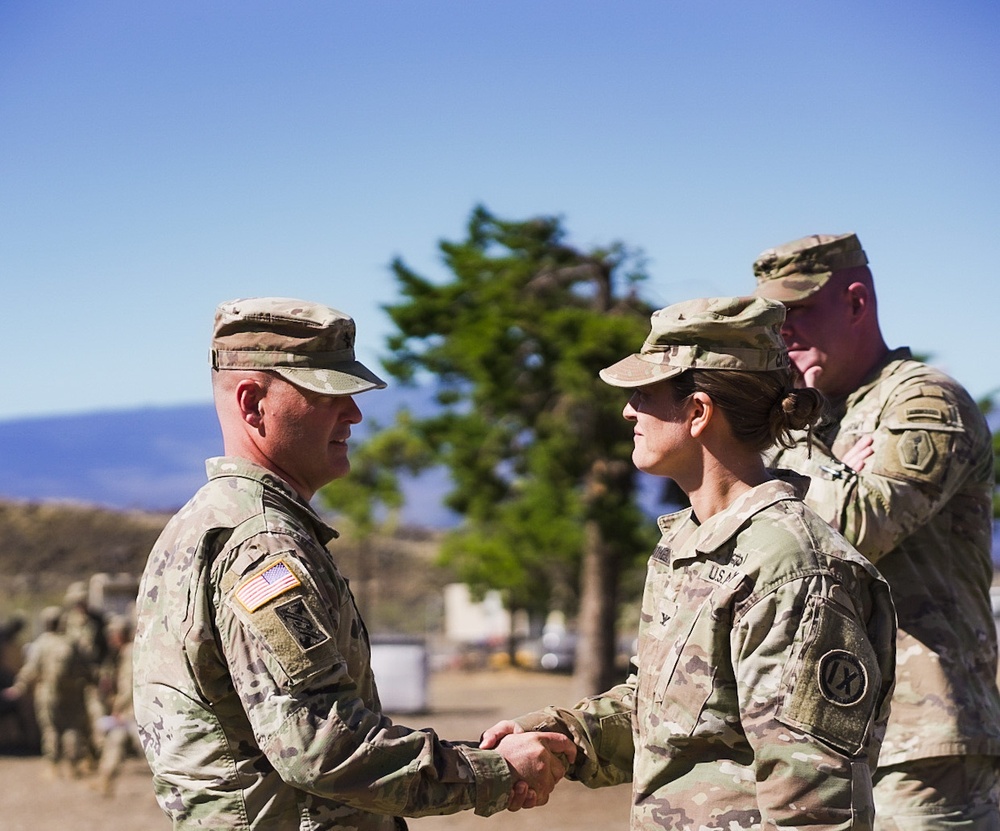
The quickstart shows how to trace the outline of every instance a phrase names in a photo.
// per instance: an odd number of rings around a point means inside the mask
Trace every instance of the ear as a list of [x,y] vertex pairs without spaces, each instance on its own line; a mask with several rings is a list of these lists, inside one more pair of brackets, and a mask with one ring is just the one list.
[[850,318],[852,322],[858,322],[867,316],[872,311],[872,296],[868,286],[860,282],[854,282],[849,284],[846,290],[847,302],[848,300]]
[[257,380],[244,378],[238,384],[235,391],[236,400],[241,419],[247,424],[258,430],[263,430],[264,418],[264,410],[262,405],[265,394],[264,388]]
[[714,401],[705,393],[699,391],[692,394],[686,402],[688,407],[687,418],[688,427],[692,437],[697,438],[701,436],[707,428],[714,415]]

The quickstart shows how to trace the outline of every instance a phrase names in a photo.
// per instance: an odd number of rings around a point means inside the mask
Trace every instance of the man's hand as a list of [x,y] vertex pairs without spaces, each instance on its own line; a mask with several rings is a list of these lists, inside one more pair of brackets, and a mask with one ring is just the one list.
[[[566,772],[567,768],[576,759],[576,747],[572,740],[560,733],[542,732],[525,732],[519,728],[500,736],[494,747],[506,760],[517,782],[514,787],[508,809],[514,811],[522,807],[528,808],[546,804],[553,789]],[[522,783],[527,787],[521,788]]]
[[865,466],[865,461],[874,454],[873,445],[873,437],[869,435],[861,438],[849,449],[845,452],[841,460],[843,464],[852,469],[856,472],[860,472]]
[[479,747],[485,749],[493,749],[503,737],[512,734],[525,732],[524,728],[514,720],[503,720],[488,729],[483,733]]
[[[857,441],[844,455],[840,461],[847,467],[858,473],[863,469],[866,459],[874,453],[872,446],[874,439],[870,436],[864,436]],[[807,369],[802,373],[797,373],[796,386],[803,386],[809,388],[816,388],[823,371],[822,366],[814,366]]]
[[822,366],[813,366],[808,368],[803,372],[797,374],[797,380],[800,382],[795,385],[809,388],[817,388],[818,382],[823,371]]

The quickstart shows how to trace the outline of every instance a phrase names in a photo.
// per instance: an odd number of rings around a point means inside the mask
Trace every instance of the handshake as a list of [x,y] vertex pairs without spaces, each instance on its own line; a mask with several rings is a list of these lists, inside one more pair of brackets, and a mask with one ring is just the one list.
[[539,806],[546,804],[553,789],[576,759],[577,749],[572,739],[558,732],[528,732],[516,721],[507,720],[499,722],[484,733],[479,748],[496,750],[507,761],[515,781],[507,810],[512,811]]

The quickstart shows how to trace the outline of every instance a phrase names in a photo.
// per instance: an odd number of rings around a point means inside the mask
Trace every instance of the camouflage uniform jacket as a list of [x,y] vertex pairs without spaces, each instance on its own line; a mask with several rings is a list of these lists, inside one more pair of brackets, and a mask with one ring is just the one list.
[[[990,553],[993,458],[989,429],[973,400],[957,382],[923,363],[912,360],[908,349],[893,350],[865,383],[842,402],[834,402],[834,417],[809,438],[802,434],[796,447],[779,453],[775,463],[813,478],[805,501],[871,560],[890,584],[898,618],[896,686],[881,761],[884,765],[943,755],[1000,754],[1000,696],[997,689],[997,642],[989,595],[993,571]],[[873,454],[858,475],[837,461],[860,437],[874,436]]]
[[37,706],[44,706],[65,716],[70,710],[85,713],[84,693],[89,666],[75,646],[65,635],[55,632],[43,632],[29,645],[25,663],[17,675],[14,686],[23,691],[33,687]]
[[159,803],[178,829],[385,829],[406,827],[396,816],[452,813],[469,807],[486,816],[506,807],[512,782],[507,763],[497,752],[443,742],[431,730],[417,731],[398,726],[383,714],[371,669],[369,637],[347,584],[324,545],[336,535],[287,484],[256,465],[234,457],[208,461],[209,481],[169,523],[151,553],[140,587],[134,655],[134,709]]
[[751,489],[726,510],[699,525],[690,509],[659,519],[662,537],[649,562],[640,623],[636,670],[625,683],[568,709],[552,708],[517,719],[524,727],[562,730],[575,738],[580,754],[569,775],[594,788],[633,780],[632,829],[686,829],[732,831],[776,826],[821,829],[871,829],[873,818],[871,779],[886,721],[892,684],[894,617],[889,589],[873,567],[803,503],[789,483],[773,481]]

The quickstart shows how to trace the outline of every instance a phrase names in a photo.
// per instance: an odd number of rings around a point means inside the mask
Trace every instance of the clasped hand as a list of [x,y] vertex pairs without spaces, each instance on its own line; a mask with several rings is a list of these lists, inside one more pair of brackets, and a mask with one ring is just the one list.
[[[866,460],[874,454],[873,443],[873,437],[865,434],[852,447],[847,450],[840,461],[849,468],[857,472],[861,472],[865,466]],[[817,387],[822,371],[822,367],[814,366],[807,369],[802,373],[797,373],[797,385],[812,388]]]
[[555,785],[565,776],[568,766],[575,761],[577,749],[572,740],[561,733],[549,732],[527,732],[514,721],[501,721],[485,732],[480,744],[482,749],[494,749],[505,758],[516,780],[511,793],[508,810],[516,811],[522,808],[530,808],[546,804]]

